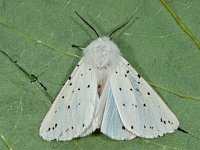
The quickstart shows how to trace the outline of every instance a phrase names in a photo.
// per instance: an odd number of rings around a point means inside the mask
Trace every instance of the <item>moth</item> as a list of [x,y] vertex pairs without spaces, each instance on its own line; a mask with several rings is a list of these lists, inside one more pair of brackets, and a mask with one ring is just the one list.
[[63,87],[56,98],[50,109],[46,115],[41,125],[39,133],[42,138],[49,141],[53,140],[66,141],[79,137],[83,137],[90,134],[97,129],[109,137],[116,140],[130,140],[136,137],[151,138],[155,138],[165,134],[174,132],[179,126],[179,122],[175,115],[166,105],[161,98],[134,68],[123,58],[117,45],[112,40],[113,34],[129,23],[130,19],[124,24],[115,30],[107,37],[99,37],[99,35],[93,27],[82,17],[76,12],[76,13],[96,34],[98,38],[90,43],[86,48],[82,48],[84,55]]

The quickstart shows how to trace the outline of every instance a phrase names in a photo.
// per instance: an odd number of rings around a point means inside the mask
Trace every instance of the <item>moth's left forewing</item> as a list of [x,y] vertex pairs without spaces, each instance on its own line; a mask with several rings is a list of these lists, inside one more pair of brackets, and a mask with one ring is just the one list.
[[179,123],[176,117],[170,109],[166,105],[159,96],[148,84],[130,65],[123,57],[119,56],[119,63],[116,68],[110,79],[111,84],[111,88],[113,92],[114,97],[119,113],[121,119],[123,124],[125,125],[126,129],[140,137],[150,138],[154,138],[162,135],[166,133],[170,133],[175,132],[173,131],[179,127]]
[[91,125],[93,121],[93,117],[95,112],[95,105],[98,100],[97,91],[97,83],[96,74],[95,70],[91,66],[91,65],[85,62],[84,58],[82,58],[71,75],[62,89],[59,93],[43,121],[40,128],[40,135],[44,139],[49,141],[54,140],[58,140],[63,141],[70,140],[74,138],[86,135],[87,134],[83,134]]

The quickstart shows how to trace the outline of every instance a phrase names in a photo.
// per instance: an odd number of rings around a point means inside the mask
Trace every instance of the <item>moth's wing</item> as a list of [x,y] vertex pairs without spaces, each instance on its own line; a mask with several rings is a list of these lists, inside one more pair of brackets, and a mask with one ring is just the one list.
[[123,124],[119,115],[119,114],[111,88],[110,84],[109,79],[108,80],[103,91],[102,95],[100,99],[100,103],[101,103],[99,106],[98,117],[99,121],[101,124],[100,129],[101,127],[101,132],[105,134],[109,137],[116,140],[130,140],[136,137],[136,135],[126,130]]
[[78,137],[91,125],[93,118],[95,106],[97,99],[97,83],[96,74],[94,70],[85,62],[83,57],[76,67],[72,74],[69,78],[56,98],[50,109],[44,119],[41,125],[40,130],[40,135],[44,139],[49,140],[47,141],[54,140],[59,140],[61,141],[70,140],[73,138]]
[[[81,136],[85,136],[91,133],[97,129],[98,129],[102,126],[101,125],[102,120],[105,107],[107,99],[106,94],[106,92],[103,92],[100,97],[100,101],[99,98],[99,94],[97,97],[97,101],[95,107],[95,111],[92,123],[88,129],[84,131],[81,135]],[[100,84],[100,87],[98,87],[98,91],[99,89],[102,93],[103,89],[105,91],[108,89],[106,85],[106,88],[103,87],[105,87],[105,83],[104,82]],[[97,73],[102,73],[99,71],[97,71]]]
[[150,138],[154,138],[162,135],[167,133],[171,133],[179,127],[179,122],[176,117],[173,113],[166,105],[159,96],[148,84],[128,63],[125,59],[120,56],[119,59],[119,64],[118,64],[115,72],[111,76],[110,80],[111,90],[113,91],[113,95],[117,106],[120,117],[126,129],[140,137]]
[[79,137],[83,137],[90,134],[96,130],[98,127],[99,129],[99,120],[97,120],[96,113],[97,113],[97,109],[99,101],[99,96],[97,95],[95,106],[94,110],[95,109],[94,115],[93,113],[93,118],[92,122],[88,128],[82,133],[81,134]]

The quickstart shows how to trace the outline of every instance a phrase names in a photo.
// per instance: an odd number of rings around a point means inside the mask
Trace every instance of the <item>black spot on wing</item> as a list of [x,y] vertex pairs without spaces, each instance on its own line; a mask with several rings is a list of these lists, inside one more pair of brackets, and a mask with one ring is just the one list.
[[140,90],[138,88],[134,89],[138,92],[140,92]]
[[136,109],[137,107],[137,105],[133,104],[131,105],[134,106]]

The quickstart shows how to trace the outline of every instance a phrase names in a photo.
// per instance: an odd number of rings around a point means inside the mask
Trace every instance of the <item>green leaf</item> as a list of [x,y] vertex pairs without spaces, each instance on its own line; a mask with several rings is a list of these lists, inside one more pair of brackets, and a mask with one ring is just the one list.
[[[200,50],[198,46],[198,42],[200,38],[199,26],[200,22],[200,1],[196,0],[186,1],[151,1],[129,0],[125,1],[117,0],[113,1],[103,0],[86,1],[76,0],[72,1],[38,0],[34,1],[28,0],[24,1],[18,0],[13,1],[1,0],[0,3],[0,149],[78,149],[82,150],[93,149],[122,149],[126,150],[133,149],[198,149],[200,146],[200,122],[199,118],[200,108],[200,71],[199,67],[200,61]],[[75,15],[74,11],[78,11],[84,18],[92,24],[101,35],[107,35],[114,29],[126,21],[129,17],[133,15],[133,19],[127,28],[115,35],[113,39],[115,43],[119,46],[123,55],[130,63],[154,88],[178,118],[180,122],[180,127],[188,132],[187,134],[180,131],[154,139],[147,139],[139,138],[129,141],[115,141],[98,132],[86,137],[77,139],[67,142],[60,142],[56,141],[48,142],[43,140],[39,135],[39,128],[42,121],[53,101],[82,55],[82,51],[70,47],[73,43],[84,47],[96,38],[94,33]],[[188,33],[192,33],[194,38],[190,37]],[[175,17],[179,15],[179,20]],[[181,21],[182,27],[178,21]],[[183,27],[187,27],[185,31]]]

